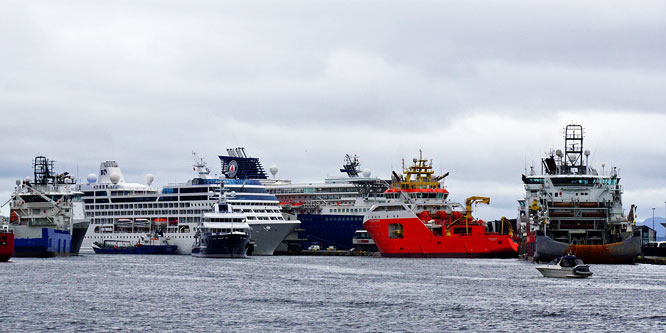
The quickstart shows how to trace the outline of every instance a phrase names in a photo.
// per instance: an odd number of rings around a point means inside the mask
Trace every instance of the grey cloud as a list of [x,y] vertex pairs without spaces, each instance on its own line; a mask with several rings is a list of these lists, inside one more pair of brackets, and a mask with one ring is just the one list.
[[481,215],[515,212],[515,198],[521,195],[520,173],[549,149],[562,146],[560,129],[568,121],[579,121],[590,130],[589,147],[594,150],[595,163],[621,166],[627,201],[639,200],[655,206],[660,200],[655,195],[666,188],[660,166],[666,158],[662,152],[666,78],[663,59],[666,28],[663,2],[575,2],[530,3],[507,1],[490,3],[371,1],[343,3],[332,1],[291,2],[199,1],[75,2],[0,3],[0,64],[3,74],[0,78],[0,133],[6,154],[0,174],[2,190],[12,189],[13,179],[30,174],[29,161],[38,153],[47,154],[69,169],[79,167],[81,176],[96,171],[100,161],[116,158],[124,168],[128,180],[142,182],[144,173],[154,173],[157,185],[190,177],[190,152],[197,149],[217,171],[217,155],[232,146],[244,146],[267,165],[278,164],[281,178],[315,181],[336,173],[344,153],[357,153],[376,176],[386,177],[400,166],[400,158],[412,159],[421,147],[439,170],[451,171],[451,189],[463,195],[488,189],[497,206],[480,210]]

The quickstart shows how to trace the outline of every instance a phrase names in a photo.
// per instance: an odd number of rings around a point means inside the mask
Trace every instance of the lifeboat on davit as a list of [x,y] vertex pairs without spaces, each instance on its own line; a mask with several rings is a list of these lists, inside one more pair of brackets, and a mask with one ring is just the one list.
[[480,203],[490,204],[490,199],[486,197],[473,197],[467,198],[465,206],[451,202],[447,199],[449,192],[443,188],[441,182],[448,174],[436,177],[432,168],[432,163],[420,157],[400,176],[394,172],[394,182],[392,188],[386,191],[387,202],[373,206],[365,216],[363,225],[374,241],[383,257],[454,257],[497,258],[512,258],[517,257],[518,244],[514,241],[512,226],[507,226],[508,234],[501,234],[487,231],[486,222],[472,217],[472,205]]

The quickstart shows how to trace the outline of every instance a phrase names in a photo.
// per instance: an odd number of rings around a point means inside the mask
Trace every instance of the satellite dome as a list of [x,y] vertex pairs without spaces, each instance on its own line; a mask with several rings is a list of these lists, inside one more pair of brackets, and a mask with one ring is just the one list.
[[563,154],[562,150],[558,149],[556,150],[556,154],[558,157],[562,157],[563,155]]
[[120,182],[120,177],[121,177],[119,173],[115,172],[111,174],[109,178],[113,184],[118,184],[119,180]]
[[417,163],[418,161],[418,159],[417,158],[413,158],[413,163]]
[[147,185],[150,186],[154,180],[154,176],[152,174],[148,173],[147,175],[146,173],[145,180]]
[[31,177],[27,176],[26,178],[25,176],[25,182],[29,183],[30,181],[31,183]]
[[16,180],[16,185],[19,186],[17,185],[21,185],[21,180],[19,179]]
[[371,170],[367,168],[363,169],[362,173],[363,177],[367,178],[371,176]]
[[220,179],[222,180],[226,179],[226,175],[223,173],[221,174],[220,175]]
[[585,156],[589,156],[591,154],[590,150],[585,150],[584,153]]
[[276,165],[272,165],[269,170],[274,178],[275,176],[276,175],[278,171],[278,167]]
[[97,175],[93,173],[91,173],[87,175],[87,182],[90,183],[96,183],[97,179]]

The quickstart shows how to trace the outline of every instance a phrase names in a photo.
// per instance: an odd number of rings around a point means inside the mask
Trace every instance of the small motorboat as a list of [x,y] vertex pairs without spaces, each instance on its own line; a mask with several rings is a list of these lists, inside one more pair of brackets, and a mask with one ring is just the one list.
[[536,267],[544,277],[563,278],[585,278],[594,274],[589,270],[589,266],[584,264],[583,260],[573,255],[566,255],[555,259],[545,265],[541,265]]

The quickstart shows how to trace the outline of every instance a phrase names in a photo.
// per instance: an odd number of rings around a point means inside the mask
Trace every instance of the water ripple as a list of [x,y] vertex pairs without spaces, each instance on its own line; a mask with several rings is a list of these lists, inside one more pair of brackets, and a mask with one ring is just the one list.
[[0,282],[5,297],[0,315],[0,331],[23,332],[47,331],[141,331],[154,332],[231,331],[366,331],[371,332],[468,331],[663,331],[666,327],[666,318],[660,296],[666,288],[666,266],[639,265],[627,266],[592,265],[595,276],[584,280],[543,279],[532,264],[516,260],[399,259],[351,257],[256,257],[246,260],[209,260],[178,256],[103,256],[85,255],[79,257],[42,259],[18,258],[0,266]]

